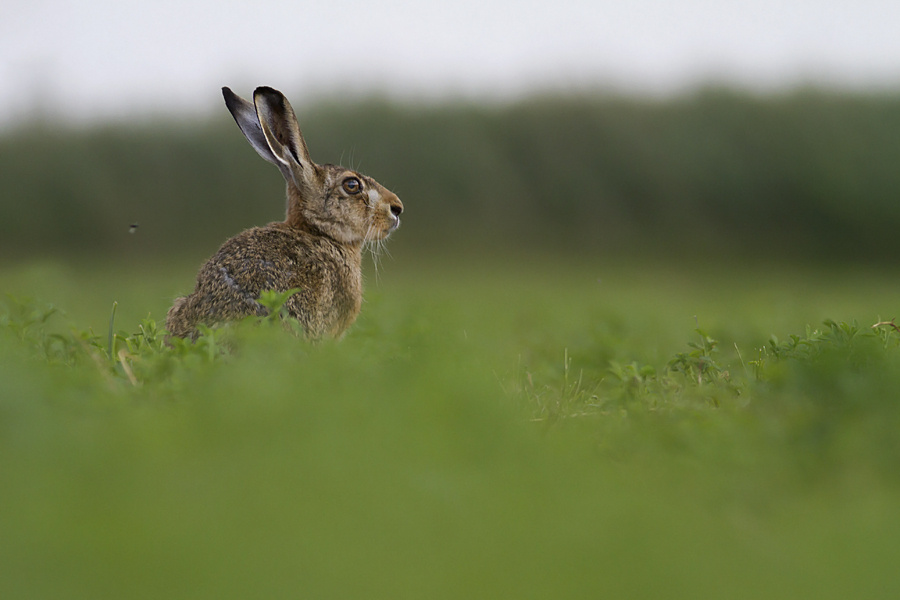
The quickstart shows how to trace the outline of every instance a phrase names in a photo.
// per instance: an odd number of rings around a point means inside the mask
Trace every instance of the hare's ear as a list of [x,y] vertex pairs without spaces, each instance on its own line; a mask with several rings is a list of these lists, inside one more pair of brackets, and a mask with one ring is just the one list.
[[240,129],[252,146],[262,158],[282,168],[283,166],[273,153],[267,142],[258,118],[256,108],[253,104],[236,95],[229,87],[223,87],[222,91],[226,105]]
[[259,123],[266,141],[272,153],[278,161],[283,172],[286,167],[291,174],[293,182],[301,188],[314,179],[316,166],[311,160],[294,112],[286,97],[280,92],[269,87],[258,87],[254,93],[254,104]]

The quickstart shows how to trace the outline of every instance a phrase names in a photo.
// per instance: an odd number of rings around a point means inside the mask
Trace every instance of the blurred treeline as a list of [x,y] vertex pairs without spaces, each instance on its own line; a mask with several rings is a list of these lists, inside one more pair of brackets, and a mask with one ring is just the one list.
[[[295,106],[314,160],[356,167],[396,191],[408,208],[392,246],[439,253],[492,251],[569,252],[695,256],[705,253],[770,257],[792,256],[890,260],[900,248],[900,94],[847,94],[809,89],[767,97],[711,88],[679,98],[656,100],[596,95],[535,97],[507,105],[414,105],[375,100]],[[255,155],[221,105],[220,116],[203,121],[167,121],[81,129],[44,123],[25,124],[0,137],[0,249],[7,258],[44,254],[135,253],[152,257],[186,253],[211,254],[224,239],[245,227],[283,218],[283,183],[278,171]]]

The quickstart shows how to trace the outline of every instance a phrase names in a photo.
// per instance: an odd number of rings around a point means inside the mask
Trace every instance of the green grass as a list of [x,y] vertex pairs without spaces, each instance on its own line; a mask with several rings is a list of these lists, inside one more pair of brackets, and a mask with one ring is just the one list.
[[[154,329],[175,293],[188,291],[196,264],[121,269],[47,263],[0,269],[2,291],[35,301],[6,301],[0,319],[0,598],[339,598],[584,597],[675,598],[832,598],[895,597],[900,591],[895,565],[900,557],[900,444],[895,433],[900,425],[900,336],[891,326],[869,327],[894,316],[900,283],[876,271],[745,265],[555,263],[551,261],[422,263],[396,259],[371,275],[362,317],[344,341],[312,346],[277,327],[243,326],[216,332],[197,346],[164,347]],[[115,300],[117,333],[109,346],[108,325]],[[48,315],[47,301],[66,312]]]

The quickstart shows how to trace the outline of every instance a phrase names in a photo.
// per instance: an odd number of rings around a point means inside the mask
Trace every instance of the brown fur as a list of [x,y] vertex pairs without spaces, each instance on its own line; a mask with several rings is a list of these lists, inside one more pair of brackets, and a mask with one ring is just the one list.
[[211,325],[252,315],[266,315],[266,309],[257,301],[262,291],[300,289],[284,304],[288,314],[300,322],[309,338],[340,337],[356,319],[362,303],[361,257],[364,244],[385,239],[398,225],[403,206],[395,195],[370,178],[340,166],[315,164],[311,160],[291,108],[285,97],[271,88],[257,88],[252,104],[235,96],[228,88],[223,88],[226,103],[246,137],[261,156],[279,167],[287,182],[287,216],[285,221],[249,229],[229,239],[200,269],[194,293],[177,299],[167,315],[166,327],[172,336],[196,337],[199,323]]

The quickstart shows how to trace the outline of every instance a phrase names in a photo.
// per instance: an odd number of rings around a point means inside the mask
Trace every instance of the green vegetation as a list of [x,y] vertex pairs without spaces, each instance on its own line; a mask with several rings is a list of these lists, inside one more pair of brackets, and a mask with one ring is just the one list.
[[[124,271],[97,266],[35,264],[0,270],[0,285],[11,294],[0,309],[0,596],[14,598],[447,597],[811,598],[892,597],[900,592],[895,566],[899,555],[900,335],[891,321],[900,283],[875,271],[739,265],[698,267],[675,263],[565,263],[523,259],[513,265],[416,263],[398,256],[371,278],[362,318],[343,341],[309,345],[271,319],[214,330],[195,344],[165,345],[157,326],[169,301],[164,294],[188,286],[194,265],[143,266]],[[62,313],[40,301],[14,299],[34,292],[66,310]]]
[[[900,219],[900,95],[841,95],[812,89],[765,98],[709,89],[691,96],[657,101],[604,97],[534,98],[506,106],[399,106],[376,101],[296,107],[314,158],[360,168],[397,192],[405,203],[404,224],[376,272],[371,264],[362,316],[343,341],[311,345],[274,317],[209,331],[194,344],[166,341],[160,325],[173,298],[190,290],[198,267],[229,235],[281,217],[283,188],[278,172],[254,155],[221,106],[216,120],[80,130],[29,123],[0,141],[0,598],[726,598],[879,598],[900,596],[900,440],[900,331],[895,323],[900,283],[891,270]],[[266,298],[276,316],[282,296]]]
[[[690,96],[657,101],[599,96],[534,98],[506,106],[404,106],[372,101],[297,107],[314,159],[357,167],[396,191],[407,204],[404,229],[392,246],[440,253],[460,247],[562,248],[588,253],[699,255],[707,252],[768,258],[790,255],[885,259],[900,250],[894,230],[900,218],[900,168],[900,95],[845,95],[808,89],[779,96],[756,97],[709,89]],[[78,131],[46,124],[30,124],[0,138],[0,250],[7,256],[114,252],[146,261],[187,251],[209,254],[227,237],[248,226],[283,218],[283,184],[276,170],[255,156],[222,106],[210,107],[217,117],[209,122],[140,124]],[[140,227],[129,236],[131,223]]]

